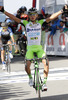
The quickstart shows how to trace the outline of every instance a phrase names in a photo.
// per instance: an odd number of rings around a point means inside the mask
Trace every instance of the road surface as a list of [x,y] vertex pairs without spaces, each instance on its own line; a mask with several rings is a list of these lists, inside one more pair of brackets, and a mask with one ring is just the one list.
[[[0,100],[38,100],[38,96],[34,88],[29,86],[28,81],[28,77],[24,69],[25,69],[24,64],[24,58],[20,56],[17,56],[13,58],[11,64],[11,72],[10,74],[5,71],[2,71],[1,66],[2,68],[1,61],[0,64]],[[49,63],[50,68],[49,69],[49,73],[47,82],[48,90],[47,92],[41,92],[41,100],[68,100],[68,57],[62,57],[50,56],[48,57],[50,62]],[[44,65],[40,64],[40,72],[43,79],[43,66]],[[32,63],[31,67],[32,71],[32,76],[34,72],[34,68]]]

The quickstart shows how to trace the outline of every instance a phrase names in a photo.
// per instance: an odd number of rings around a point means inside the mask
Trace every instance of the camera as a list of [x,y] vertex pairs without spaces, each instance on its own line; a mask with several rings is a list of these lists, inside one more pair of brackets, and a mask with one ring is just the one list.
[[66,4],[63,8],[63,15],[66,17],[68,17],[68,5]]
[[63,15],[66,17],[68,17],[68,12],[63,12]]

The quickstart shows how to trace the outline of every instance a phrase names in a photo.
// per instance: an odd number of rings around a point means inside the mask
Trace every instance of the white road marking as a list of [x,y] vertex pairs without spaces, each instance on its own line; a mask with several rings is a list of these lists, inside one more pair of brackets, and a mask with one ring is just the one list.
[[[29,80],[29,79],[25,71],[21,71],[17,72],[10,72],[12,73],[4,72],[0,73],[0,84],[4,84],[11,83],[9,84],[14,83],[18,83],[23,82],[21,83],[25,82],[28,82]],[[68,80],[68,68],[66,67],[64,68],[59,68],[49,69],[48,80],[49,81],[62,80]],[[40,74],[43,80],[43,69],[40,69]],[[32,76],[34,76],[34,70],[32,70]]]

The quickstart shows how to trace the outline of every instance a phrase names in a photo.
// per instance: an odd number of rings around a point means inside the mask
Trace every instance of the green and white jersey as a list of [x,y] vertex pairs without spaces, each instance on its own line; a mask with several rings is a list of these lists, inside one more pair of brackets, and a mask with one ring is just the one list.
[[35,45],[41,45],[41,27],[44,21],[47,21],[44,19],[40,20],[35,22],[37,23],[33,24],[31,21],[29,22],[25,20],[21,20],[21,24],[22,22],[24,24],[26,28],[27,38],[27,44],[28,46]]

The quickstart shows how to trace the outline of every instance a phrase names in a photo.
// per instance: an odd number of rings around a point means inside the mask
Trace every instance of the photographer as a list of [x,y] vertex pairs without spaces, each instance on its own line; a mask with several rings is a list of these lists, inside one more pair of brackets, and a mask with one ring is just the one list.
[[65,21],[68,21],[68,5],[65,5],[63,8],[63,14],[65,17]]
[[67,32],[68,30],[68,5],[66,4],[63,8],[63,10],[62,17],[61,17],[65,23],[65,29],[64,27],[62,31],[65,32]]

